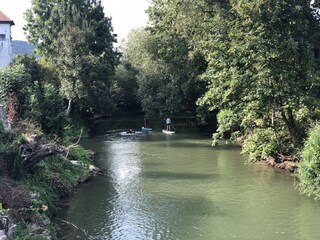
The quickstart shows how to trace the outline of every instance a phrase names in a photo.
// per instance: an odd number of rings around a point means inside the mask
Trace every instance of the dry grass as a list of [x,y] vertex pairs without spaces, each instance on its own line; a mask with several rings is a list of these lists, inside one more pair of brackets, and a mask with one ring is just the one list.
[[24,187],[20,186],[15,182],[9,178],[1,178],[0,181],[0,201],[5,209],[9,209],[9,213],[14,220],[18,220],[22,219],[26,220],[30,217],[28,211],[24,211],[30,207],[30,192],[26,189]]

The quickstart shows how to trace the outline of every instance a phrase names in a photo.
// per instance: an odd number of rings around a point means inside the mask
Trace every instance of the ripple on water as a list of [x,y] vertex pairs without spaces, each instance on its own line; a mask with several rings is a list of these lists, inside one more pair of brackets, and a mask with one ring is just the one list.
[[268,240],[272,239],[289,240],[315,240],[320,234],[318,227],[320,223],[320,206],[312,200],[300,195],[295,189],[292,178],[279,173],[270,168],[265,168],[261,165],[244,165],[244,157],[239,154],[239,149],[229,146],[220,146],[213,148],[207,146],[208,139],[202,140],[188,139],[188,135],[167,137],[159,134],[146,139],[130,138],[115,136],[111,139],[102,138],[100,145],[94,142],[99,153],[97,161],[105,171],[106,175],[101,181],[94,183],[79,196],[79,201],[74,200],[71,204],[69,214],[73,216],[72,222],[88,230],[94,239],[127,240],[152,240],[156,239],[163,240],[214,240],[234,239],[247,240],[255,239]]

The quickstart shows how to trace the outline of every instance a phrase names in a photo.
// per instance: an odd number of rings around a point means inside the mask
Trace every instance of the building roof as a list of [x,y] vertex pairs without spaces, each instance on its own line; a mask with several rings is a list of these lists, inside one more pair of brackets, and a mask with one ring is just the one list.
[[2,12],[0,10],[0,24],[3,23],[7,23],[11,25],[15,25],[14,24],[13,20],[12,20],[8,17]]

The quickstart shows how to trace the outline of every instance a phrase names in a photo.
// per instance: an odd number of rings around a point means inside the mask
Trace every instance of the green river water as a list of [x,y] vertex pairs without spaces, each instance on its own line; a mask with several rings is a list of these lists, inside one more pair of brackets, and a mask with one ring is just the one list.
[[295,179],[287,173],[273,169],[261,163],[248,165],[244,163],[246,157],[241,155],[238,147],[227,145],[211,146],[211,137],[197,132],[182,131],[177,134],[169,136],[156,130],[148,134],[140,133],[130,136],[123,136],[113,132],[105,133],[82,141],[83,145],[98,153],[94,163],[103,170],[104,175],[95,178],[79,187],[73,197],[69,199],[69,207],[62,209],[58,215],[58,221],[62,220],[73,224],[60,225],[63,235],[60,239],[143,240],[214,240],[251,239],[274,240],[313,240],[320,239],[320,203],[298,193]]

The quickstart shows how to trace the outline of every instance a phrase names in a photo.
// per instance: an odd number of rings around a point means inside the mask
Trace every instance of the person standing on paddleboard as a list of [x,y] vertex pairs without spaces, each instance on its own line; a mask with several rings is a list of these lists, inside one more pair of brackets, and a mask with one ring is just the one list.
[[148,128],[148,126],[149,120],[147,114],[144,119],[144,127],[147,128]]
[[166,130],[169,131],[170,131],[171,127],[171,120],[169,116],[166,118]]

